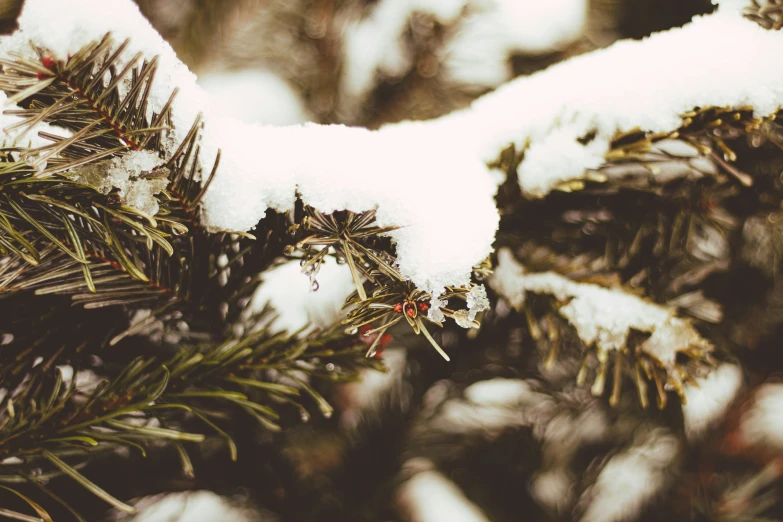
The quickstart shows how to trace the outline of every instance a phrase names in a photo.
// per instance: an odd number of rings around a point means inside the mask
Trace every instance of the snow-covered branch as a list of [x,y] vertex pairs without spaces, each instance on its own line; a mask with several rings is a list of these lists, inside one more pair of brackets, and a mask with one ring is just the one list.
[[148,61],[157,55],[160,63],[149,111],[160,110],[173,89],[179,89],[173,108],[172,144],[180,142],[199,112],[204,114],[206,124],[201,145],[202,165],[210,165],[221,148],[220,169],[204,200],[205,221],[215,229],[250,230],[268,209],[290,210],[297,196],[323,213],[343,209],[361,212],[376,208],[378,226],[396,225],[402,227],[390,233],[396,244],[400,272],[417,286],[436,295],[446,286],[468,283],[472,268],[490,253],[499,221],[494,201],[497,179],[487,166],[511,143],[526,150],[517,175],[525,193],[540,197],[562,182],[583,177],[586,171],[600,166],[616,133],[638,128],[653,132],[672,132],[682,124],[681,115],[697,106],[752,107],[758,117],[773,114],[783,103],[783,69],[774,53],[783,41],[783,33],[766,30],[740,16],[731,4],[686,26],[639,41],[622,41],[609,48],[566,61],[539,74],[517,80],[476,101],[470,108],[433,121],[390,125],[377,131],[339,126],[308,125],[284,127],[249,125],[226,117],[214,108],[195,78],[129,0],[116,1],[108,11],[100,0],[77,0],[55,3],[44,0],[27,0],[19,22],[20,30],[2,42],[2,51],[18,50],[30,53],[29,40],[62,59],[110,31],[118,42],[129,36],[128,60],[138,52]]

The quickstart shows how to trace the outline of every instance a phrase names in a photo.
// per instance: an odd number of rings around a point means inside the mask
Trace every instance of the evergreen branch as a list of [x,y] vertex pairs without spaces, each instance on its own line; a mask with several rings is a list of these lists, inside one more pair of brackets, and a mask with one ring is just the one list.
[[[363,358],[355,348],[356,341],[346,337],[341,328],[337,326],[331,330],[314,334],[302,340],[283,334],[271,335],[264,330],[215,346],[194,345],[180,348],[165,362],[158,357],[137,357],[108,380],[77,386],[76,374],[66,387],[59,370],[49,368],[26,381],[5,400],[5,409],[0,418],[0,458],[18,462],[0,467],[0,483],[14,483],[18,476],[28,477],[33,466],[40,467],[42,457],[101,498],[117,506],[123,504],[76,470],[93,455],[118,446],[134,447],[145,455],[145,446],[154,441],[201,441],[205,436],[171,427],[181,424],[190,413],[226,440],[235,459],[237,448],[229,433],[210,418],[215,405],[229,406],[245,412],[266,428],[277,430],[280,416],[275,410],[281,402],[291,404],[305,416],[307,411],[299,396],[300,389],[314,401],[324,415],[331,415],[331,407],[314,386],[316,380],[332,382],[354,379],[360,367],[381,367],[377,360]],[[161,423],[160,427],[149,424],[154,419]]]

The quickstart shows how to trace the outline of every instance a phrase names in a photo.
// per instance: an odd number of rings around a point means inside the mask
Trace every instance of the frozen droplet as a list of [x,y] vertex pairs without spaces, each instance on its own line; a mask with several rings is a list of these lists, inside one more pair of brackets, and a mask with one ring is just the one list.
[[332,417],[333,413],[333,411],[331,410],[325,410],[321,413],[323,413],[324,418],[328,419]]
[[456,323],[460,326],[464,328],[472,328],[472,321],[469,319],[467,310],[458,310],[453,317]]
[[475,317],[477,313],[489,309],[490,304],[487,295],[485,287],[482,285],[477,285],[472,287],[466,297],[467,305],[469,311],[468,318],[472,321]]
[[218,274],[218,282],[220,286],[226,286],[226,285],[228,281],[228,273],[225,269]]
[[217,261],[217,266],[221,268],[225,268],[228,264],[228,259],[227,254],[223,253],[218,256]]
[[308,412],[304,410],[301,410],[300,413],[300,417],[302,421],[303,422],[307,422],[310,420],[310,416]]
[[10,333],[4,333],[0,338],[0,346],[9,344],[13,341],[14,337],[14,335]]

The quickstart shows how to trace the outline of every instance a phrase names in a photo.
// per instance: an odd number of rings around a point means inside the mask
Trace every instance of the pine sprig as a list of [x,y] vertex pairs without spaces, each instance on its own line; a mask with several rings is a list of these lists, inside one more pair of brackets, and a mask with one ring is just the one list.
[[[339,264],[345,264],[349,267],[356,290],[347,300],[344,307],[349,313],[344,322],[354,330],[378,322],[373,329],[367,328],[361,335],[368,337],[375,336],[367,352],[368,357],[374,356],[379,343],[386,331],[404,318],[417,335],[422,334],[446,361],[451,360],[426,328],[425,321],[442,328],[444,318],[452,319],[465,328],[477,328],[481,325],[475,318],[477,311],[448,308],[449,300],[467,302],[470,307],[486,309],[484,288],[472,282],[461,287],[447,287],[435,302],[431,293],[419,289],[400,274],[396,267],[393,244],[384,236],[398,228],[394,226],[381,227],[375,224],[376,212],[372,210],[360,214],[342,212],[326,215],[311,207],[305,205],[303,219],[292,227],[296,234],[309,234],[287,250],[289,255],[299,249],[302,253],[302,271],[310,277],[314,288],[318,289],[317,274],[327,255],[333,255]],[[474,269],[474,276],[478,281],[492,272],[488,259]],[[438,305],[434,314],[427,314],[433,304]],[[474,303],[473,298],[481,300],[482,304]]]
[[271,334],[263,328],[240,339],[213,346],[199,344],[179,347],[171,357],[140,356],[112,372],[108,380],[77,384],[80,373],[76,372],[66,387],[59,369],[47,368],[35,372],[13,395],[3,399],[4,410],[0,417],[0,458],[11,464],[0,466],[0,484],[16,484],[19,480],[40,482],[43,477],[32,471],[44,467],[46,477],[64,473],[119,509],[127,511],[132,509],[103,490],[78,471],[93,455],[121,446],[134,448],[144,457],[147,447],[163,442],[201,442],[205,434],[183,431],[183,423],[194,423],[226,440],[232,459],[237,459],[238,449],[230,434],[231,428],[219,420],[228,407],[257,420],[264,429],[280,430],[280,409],[291,408],[306,419],[310,403],[328,417],[333,409],[318,391],[317,381],[338,382],[355,379],[361,367],[383,368],[377,360],[357,357],[356,340],[345,336],[340,326],[301,339],[284,333]]
[[[0,201],[0,254],[6,255],[0,268],[0,292],[30,291],[38,295],[66,295],[87,309],[121,305],[130,309],[146,308],[163,315],[177,309],[188,321],[198,315],[198,324],[224,332],[223,309],[227,303],[235,319],[242,307],[236,304],[256,286],[251,280],[282,251],[286,225],[274,216],[264,220],[264,240],[253,244],[251,234],[208,233],[201,224],[199,206],[219,164],[219,154],[214,166],[201,168],[198,141],[203,122],[198,118],[170,156],[164,159],[173,93],[158,114],[150,109],[157,60],[120,62],[127,41],[116,47],[108,34],[103,40],[85,47],[64,62],[50,59],[44,50],[37,49],[38,61],[19,56],[2,62],[0,86],[24,108],[10,112],[22,118],[11,130],[19,134],[43,122],[72,131],[70,138],[41,132],[53,144],[36,148],[5,147],[0,149],[0,185],[5,196]],[[159,156],[161,165],[138,175],[140,183],[156,183],[161,191],[151,194],[149,204],[158,210],[154,215],[133,206],[112,186],[107,170],[130,168],[121,161],[133,150],[145,150]]]

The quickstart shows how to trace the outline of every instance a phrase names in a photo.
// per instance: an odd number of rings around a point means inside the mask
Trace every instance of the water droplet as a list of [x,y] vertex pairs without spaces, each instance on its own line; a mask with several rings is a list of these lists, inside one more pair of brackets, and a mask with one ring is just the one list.
[[336,366],[332,363],[328,363],[326,366],[326,370],[330,372],[334,371],[335,367]]
[[310,420],[310,416],[308,412],[304,410],[303,409],[300,413],[300,417],[302,421],[303,422],[307,422]]
[[325,410],[327,411],[323,411],[323,414],[324,418],[329,419],[332,417],[333,413],[331,410]]
[[218,282],[220,286],[226,286],[226,285],[228,281],[228,273],[225,269],[219,273],[218,278]]

